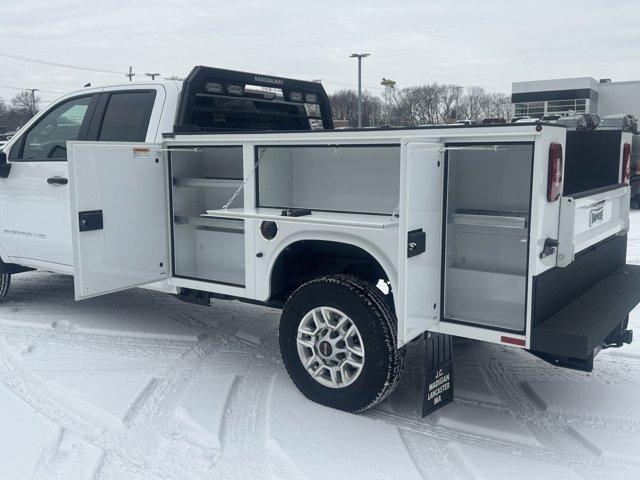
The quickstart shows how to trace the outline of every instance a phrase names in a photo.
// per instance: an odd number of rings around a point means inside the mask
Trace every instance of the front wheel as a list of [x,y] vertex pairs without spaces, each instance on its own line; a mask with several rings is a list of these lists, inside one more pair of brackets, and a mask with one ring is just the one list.
[[291,296],[284,307],[280,323],[279,337],[282,359],[291,378],[299,390],[308,398],[323,405],[350,412],[362,411],[382,401],[394,389],[403,367],[404,351],[397,348],[397,323],[395,317],[383,295],[375,286],[357,277],[346,275],[333,275],[310,281],[298,288]]

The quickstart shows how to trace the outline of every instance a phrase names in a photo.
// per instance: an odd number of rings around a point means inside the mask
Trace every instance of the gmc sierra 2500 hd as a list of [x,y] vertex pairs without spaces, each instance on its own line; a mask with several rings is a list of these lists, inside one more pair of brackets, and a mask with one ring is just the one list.
[[[315,402],[353,412],[365,410],[388,396],[402,372],[404,346],[424,333],[454,335],[524,349],[556,365],[590,371],[599,349],[631,342],[627,316],[640,300],[640,267],[625,262],[629,213],[629,167],[632,137],[624,132],[567,132],[564,127],[542,123],[471,126],[333,130],[328,97],[317,83],[196,66],[180,90],[173,84],[131,84],[83,90],[63,97],[23,128],[5,147],[0,158],[0,218],[1,296],[6,295],[11,275],[34,267],[74,275],[77,300],[137,286],[161,290],[206,306],[212,298],[237,299],[281,307],[280,346],[285,367],[301,392]],[[443,376],[432,383],[443,390]]]

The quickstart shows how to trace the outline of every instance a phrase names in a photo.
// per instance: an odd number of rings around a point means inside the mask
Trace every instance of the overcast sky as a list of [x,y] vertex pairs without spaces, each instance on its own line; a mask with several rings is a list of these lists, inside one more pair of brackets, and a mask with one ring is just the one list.
[[[385,1],[371,0],[280,1],[110,0],[89,1],[51,0],[21,0],[4,7],[0,16],[0,52],[73,65],[123,72],[119,74],[105,74],[19,61],[0,56],[0,96],[8,100],[15,92],[6,86],[65,92],[81,87],[85,83],[116,83],[124,79],[122,75],[132,64],[136,73],[154,72],[184,76],[196,64],[308,79],[321,78],[328,91],[357,86],[356,61],[347,56],[352,52],[372,53],[363,63],[363,85],[372,92],[379,92],[382,76],[396,80],[400,87],[434,81],[481,86],[488,90],[510,93],[512,81],[582,76],[609,77],[619,81],[640,79],[640,1],[544,0]],[[55,93],[42,93],[43,100],[54,99]]]

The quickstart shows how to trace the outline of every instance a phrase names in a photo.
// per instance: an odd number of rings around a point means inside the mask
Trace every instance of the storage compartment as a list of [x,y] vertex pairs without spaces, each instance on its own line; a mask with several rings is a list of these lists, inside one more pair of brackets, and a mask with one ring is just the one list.
[[444,276],[444,319],[512,331],[523,331],[525,323],[526,285],[531,180],[533,156],[533,144],[504,144],[495,149],[480,145],[459,145],[447,152],[447,183]]
[[[207,210],[220,209],[229,201],[242,182],[243,175],[242,162],[242,147],[207,147],[196,150],[175,149],[170,152],[171,171],[174,260],[174,275],[236,285],[245,285],[244,233],[244,221],[201,217]],[[243,207],[243,195],[238,195],[229,207]]]
[[380,214],[390,215],[398,204],[399,192],[399,177],[400,145],[333,145],[331,146],[293,146],[257,147],[257,155],[260,162],[258,170],[258,206],[278,208],[303,208],[317,210]]

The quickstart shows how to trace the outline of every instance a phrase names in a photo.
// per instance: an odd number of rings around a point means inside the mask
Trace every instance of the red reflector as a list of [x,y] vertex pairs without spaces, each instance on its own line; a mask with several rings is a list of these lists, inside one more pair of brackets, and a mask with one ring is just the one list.
[[525,347],[526,346],[526,342],[522,339],[503,336],[501,338],[501,342],[507,344],[508,344]]
[[631,164],[631,144],[625,143],[623,147],[623,151],[622,170],[621,179],[622,183],[629,184],[630,180]]
[[563,171],[562,145],[558,143],[551,143],[549,149],[548,179],[547,198],[548,202],[554,202],[560,197],[562,189]]

